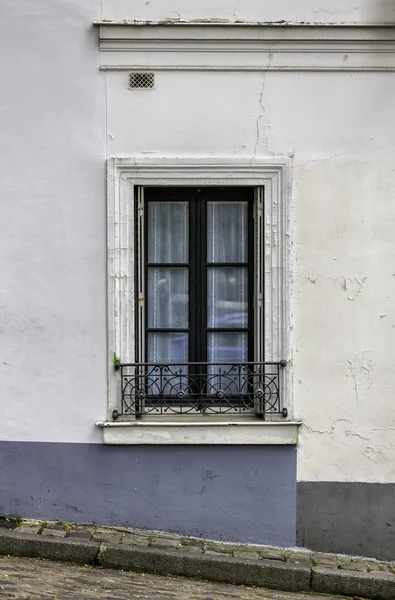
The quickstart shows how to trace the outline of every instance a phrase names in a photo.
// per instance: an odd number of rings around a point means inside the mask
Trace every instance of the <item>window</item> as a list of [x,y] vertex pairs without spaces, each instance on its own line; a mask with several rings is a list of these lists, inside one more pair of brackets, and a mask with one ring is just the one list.
[[[286,418],[291,405],[290,368],[285,367],[288,353],[288,304],[290,239],[287,231],[289,188],[289,159],[252,161],[220,159],[139,159],[115,158],[109,160],[108,200],[109,350],[109,390],[108,421],[96,423],[103,428],[105,443],[295,443],[295,426],[284,429],[280,425],[297,426]],[[270,435],[259,433],[253,426],[270,425]]]
[[[263,191],[252,187],[177,187],[136,187],[137,224],[136,245],[138,290],[136,321],[136,355],[139,359],[138,363],[122,365],[122,413],[143,416],[162,414],[255,414],[261,416],[276,413],[286,415],[286,409],[280,407],[280,361],[274,364],[264,363],[261,357],[264,335],[259,306],[262,267],[259,254],[255,250],[260,244],[262,223],[258,217],[263,203]],[[255,328],[255,320],[262,325]]]
[[228,363],[254,361],[253,316],[254,270],[253,220],[254,190],[250,188],[227,189],[147,188],[144,192],[145,215],[144,232],[146,252],[140,275],[145,281],[145,339],[139,354],[141,358],[151,363],[174,364],[190,362]]

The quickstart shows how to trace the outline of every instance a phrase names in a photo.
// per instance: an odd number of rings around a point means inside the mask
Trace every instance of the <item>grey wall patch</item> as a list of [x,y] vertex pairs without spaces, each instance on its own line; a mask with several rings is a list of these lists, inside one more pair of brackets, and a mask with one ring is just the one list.
[[395,484],[323,482],[299,482],[297,488],[297,544],[318,551],[335,552],[367,556],[393,561],[395,554]]

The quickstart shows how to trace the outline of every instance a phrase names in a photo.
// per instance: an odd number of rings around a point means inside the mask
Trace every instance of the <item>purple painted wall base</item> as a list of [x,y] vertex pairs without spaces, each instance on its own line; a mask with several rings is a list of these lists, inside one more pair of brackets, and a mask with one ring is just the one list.
[[60,517],[66,521],[164,530],[219,540],[289,546],[295,545],[296,516],[296,448],[288,446],[110,446],[91,444],[12,442],[0,442],[0,512],[4,514],[18,514],[24,517],[52,520]]

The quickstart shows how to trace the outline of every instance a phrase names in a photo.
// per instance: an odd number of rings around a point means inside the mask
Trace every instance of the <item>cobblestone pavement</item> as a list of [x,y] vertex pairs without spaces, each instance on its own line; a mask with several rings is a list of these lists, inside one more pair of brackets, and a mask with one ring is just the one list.
[[107,570],[94,567],[82,566],[26,558],[0,557],[0,598],[9,600],[16,599],[47,599],[114,600],[137,599],[160,600],[326,600],[338,600],[333,597],[279,592],[247,587],[144,574]]

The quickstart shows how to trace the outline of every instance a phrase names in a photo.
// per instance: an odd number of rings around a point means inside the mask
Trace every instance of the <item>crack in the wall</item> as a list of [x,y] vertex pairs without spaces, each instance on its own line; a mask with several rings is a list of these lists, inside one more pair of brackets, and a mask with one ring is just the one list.
[[368,445],[362,453],[365,456],[370,460],[371,460],[376,464],[379,462],[380,458],[385,458],[384,454],[383,453],[380,449],[377,450],[371,446]]
[[317,159],[305,161],[304,163],[300,163],[295,165],[295,168],[302,168],[307,165],[314,163],[322,163],[330,161],[344,156],[348,154],[348,152],[343,152],[345,153],[337,154],[333,155],[329,157],[321,159]]
[[394,444],[391,442],[390,441],[388,447],[384,444],[382,444],[382,446],[385,450],[389,451],[390,450],[394,447]]
[[312,273],[310,273],[306,275],[306,278],[313,284],[315,284],[319,277],[319,275],[316,275]]
[[[385,434],[387,430],[394,430],[395,428],[391,427],[384,427],[380,428],[375,428],[371,431],[367,433],[365,439],[369,442],[361,453],[366,457],[377,464],[380,459],[385,460],[393,460],[393,455],[385,455],[389,452],[394,448],[394,444],[390,441],[386,444],[382,442],[382,439]],[[379,436],[378,436],[380,443],[375,445],[372,439],[376,434],[376,432],[379,432]]]
[[338,419],[332,420],[332,424],[330,428],[330,430],[322,430],[314,429],[308,425],[307,424],[306,422],[303,422],[303,428],[308,430],[309,432],[316,433],[323,435],[328,435],[333,437],[337,424],[341,422],[346,422],[352,424],[352,423],[353,422],[348,419],[344,418],[340,418]]
[[254,148],[253,157],[254,159],[256,156],[257,150],[260,138],[260,123],[265,113],[265,108],[263,104],[263,97],[266,85],[266,73],[263,73],[263,77],[262,86],[259,99],[259,104],[261,108],[261,111],[256,122],[256,139]]
[[236,20],[239,20],[237,14],[238,9],[239,5],[239,0],[237,0],[236,4],[233,10],[233,13],[232,13]]
[[[361,433],[352,429],[345,429],[344,434],[345,438],[355,438],[357,444],[360,439],[362,446],[359,451],[367,459],[377,464],[381,461],[394,461],[394,443],[390,440],[383,441],[388,431],[395,431],[395,427],[381,427],[379,428],[374,428],[370,431]],[[338,422],[347,422],[353,424],[349,419],[341,418],[332,421],[331,429],[322,430],[316,429],[304,423],[302,431],[306,430],[311,433],[328,436],[332,439],[335,439],[348,448],[350,448],[350,444],[346,443],[345,439],[341,439],[342,431],[337,428]],[[303,455],[303,461],[315,455],[314,453]]]
[[347,293],[348,300],[352,301],[358,298],[362,292],[363,286],[367,278],[365,275],[361,277],[354,276],[347,278],[343,275],[342,276],[341,276],[343,280],[342,285],[343,290]]
[[383,431],[395,431],[395,429],[394,427],[390,427],[384,426],[386,427],[374,428],[369,432],[368,431],[367,435],[372,436],[377,432],[383,433]]
[[357,376],[357,372],[355,371],[355,367],[352,362],[351,360],[348,360],[350,367],[351,376],[353,379],[354,383],[354,387],[356,399],[356,403],[360,405],[359,390],[359,382]]
[[348,438],[349,436],[356,437],[361,438],[359,439],[370,441],[370,438],[362,435],[354,431],[350,430],[346,430],[345,433],[345,434]]
[[[260,132],[260,128],[261,122],[265,115],[266,111],[265,107],[263,103],[263,97],[265,92],[266,84],[266,75],[269,70],[271,66],[272,59],[273,53],[269,51],[269,58],[268,63],[265,69],[262,74],[263,78],[262,83],[259,99],[260,112],[257,119],[256,124],[256,137],[253,154],[251,160],[251,167],[252,165],[252,161],[256,158],[258,147],[261,137]],[[266,134],[264,142],[265,147],[269,154],[273,155],[273,153],[269,151],[268,144],[268,137]],[[266,122],[266,126],[270,128],[270,123]]]
[[[356,357],[352,360],[348,358],[349,369],[353,383],[355,393],[356,403],[360,405],[360,396],[359,392],[361,384],[364,383],[364,387],[366,391],[370,389],[373,383],[372,378],[372,373],[374,369],[374,365],[373,360],[369,359],[365,362],[365,355],[370,351],[364,351],[361,358]],[[361,382],[360,377],[361,373],[364,377],[365,381]]]

